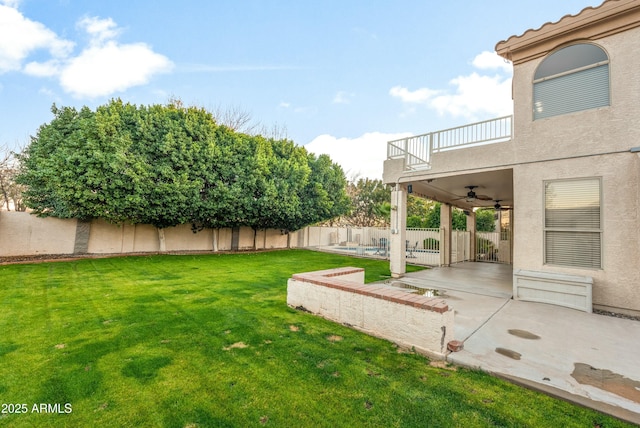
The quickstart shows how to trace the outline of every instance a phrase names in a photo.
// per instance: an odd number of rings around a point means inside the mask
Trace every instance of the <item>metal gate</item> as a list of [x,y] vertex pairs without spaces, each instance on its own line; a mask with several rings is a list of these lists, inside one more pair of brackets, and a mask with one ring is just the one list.
[[496,232],[476,232],[476,261],[508,264],[512,264],[512,237],[513,239],[511,224],[513,211],[509,209],[497,210],[495,218]]
[[483,262],[487,262],[511,264],[512,247],[511,244],[511,230],[507,228],[503,228],[498,232],[476,232],[476,261]]

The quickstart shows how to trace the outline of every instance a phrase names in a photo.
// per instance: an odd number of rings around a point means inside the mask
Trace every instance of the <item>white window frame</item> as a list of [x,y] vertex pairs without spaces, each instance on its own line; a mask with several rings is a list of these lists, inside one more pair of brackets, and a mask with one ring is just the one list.
[[[590,270],[603,270],[603,206],[602,177],[581,177],[583,178],[548,180],[543,181],[543,264],[548,265]],[[547,203],[549,199],[547,198],[548,184],[554,184],[571,183],[571,187],[566,187],[570,189],[580,182],[592,182],[597,181],[598,197],[598,226],[579,226],[566,224],[566,216],[555,216],[548,222]],[[563,238],[572,234],[576,236],[582,235],[588,239],[582,240],[581,244],[593,244],[596,240],[599,248],[590,247],[590,254],[581,255],[578,248],[571,248],[568,240]],[[558,244],[555,248],[549,248],[549,242],[555,237]],[[590,239],[587,235],[597,235],[597,240]],[[574,199],[580,201],[580,195],[576,192]],[[553,256],[557,253],[563,255]],[[560,223],[553,225],[548,223]],[[575,245],[581,245],[579,241]],[[572,254],[571,249],[576,251]]]

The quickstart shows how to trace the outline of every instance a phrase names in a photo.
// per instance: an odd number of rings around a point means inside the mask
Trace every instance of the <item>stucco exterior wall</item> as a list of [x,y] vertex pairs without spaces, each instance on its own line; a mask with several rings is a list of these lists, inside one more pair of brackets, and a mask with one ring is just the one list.
[[446,151],[433,154],[431,168],[428,172],[433,175],[439,174],[456,173],[469,170],[488,169],[499,169],[505,165],[509,165],[513,163],[515,159],[515,148],[512,140],[508,141]]
[[[637,264],[640,259],[640,244],[638,239],[639,209],[637,196],[639,191],[640,171],[636,155],[629,153],[524,165],[514,169],[515,207],[514,220],[518,227],[514,243],[514,271],[518,269],[569,274],[593,277],[593,306],[616,308],[637,311],[640,306],[640,271]],[[544,265],[544,180],[580,178],[581,177],[602,177],[603,230],[602,241],[602,269],[582,269]]]
[[637,119],[640,112],[640,103],[637,95],[640,91],[640,81],[637,77],[637,71],[640,67],[640,57],[634,53],[640,49],[640,29],[635,29],[595,41],[597,45],[604,49],[610,57],[610,84],[611,106],[562,115],[534,121],[532,108],[533,86],[533,76],[538,66],[545,58],[542,58],[514,67],[514,148],[517,162],[527,162],[606,152],[627,151],[632,147],[637,146],[640,133],[640,123]]
[[[636,314],[640,311],[640,271],[638,267],[640,248],[638,231],[640,206],[640,172],[638,156],[628,151],[640,143],[640,103],[637,95],[640,91],[640,81],[637,77],[637,71],[640,67],[640,57],[634,53],[640,49],[640,29],[634,29],[595,41],[609,54],[611,106],[552,117],[534,121],[532,112],[533,74],[544,58],[517,65],[514,69],[514,149],[517,164],[514,168],[514,221],[518,228],[514,243],[514,270],[522,269],[590,276],[594,278],[593,295],[593,306]],[[601,270],[587,270],[544,265],[543,230],[544,215],[543,180],[580,178],[578,177],[602,177],[603,229],[602,245],[603,261]]]

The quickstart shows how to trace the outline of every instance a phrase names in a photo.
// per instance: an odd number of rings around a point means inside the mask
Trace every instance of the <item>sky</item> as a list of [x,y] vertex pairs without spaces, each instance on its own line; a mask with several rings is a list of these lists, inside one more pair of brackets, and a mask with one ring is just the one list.
[[40,126],[52,120],[51,105],[95,108],[115,98],[138,105],[165,104],[172,98],[213,111],[235,110],[244,112],[267,129],[277,129],[291,140],[317,154],[326,153],[344,169],[348,178],[381,178],[387,141],[511,114],[511,65],[493,52],[497,42],[602,3],[602,0],[450,0],[446,1],[424,0],[183,0],[0,0],[0,145],[15,150],[28,144]]

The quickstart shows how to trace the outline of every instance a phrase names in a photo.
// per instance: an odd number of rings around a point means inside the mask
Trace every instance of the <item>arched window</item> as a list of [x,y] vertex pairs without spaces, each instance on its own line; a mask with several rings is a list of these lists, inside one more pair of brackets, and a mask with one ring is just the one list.
[[534,120],[610,105],[609,74],[609,59],[604,49],[592,44],[583,43],[572,45],[562,48],[551,54],[539,65],[534,76],[533,92],[533,104]]

